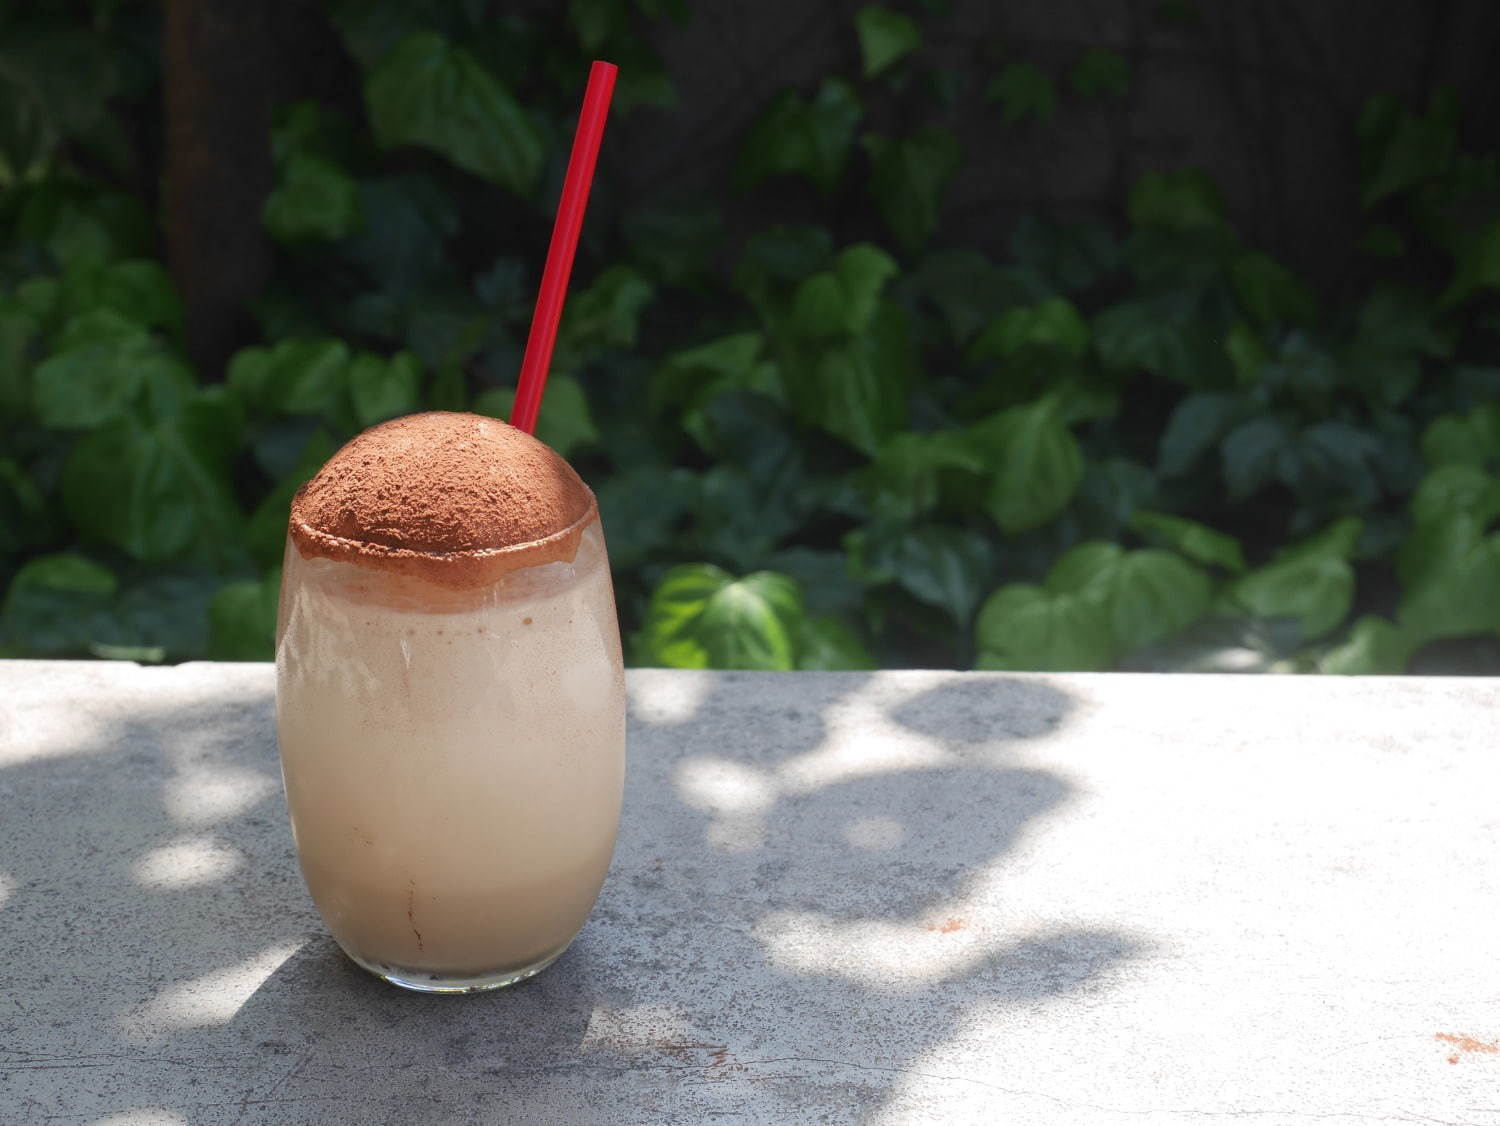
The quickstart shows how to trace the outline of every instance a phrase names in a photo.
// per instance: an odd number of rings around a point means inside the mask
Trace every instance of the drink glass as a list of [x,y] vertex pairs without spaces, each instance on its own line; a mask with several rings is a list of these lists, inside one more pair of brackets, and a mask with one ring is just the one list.
[[[524,543],[504,542],[518,521],[497,510],[492,543],[466,550],[422,550],[411,546],[443,529],[443,495],[423,497],[423,490],[445,489],[420,439],[385,455],[375,488],[357,477],[367,453],[340,451],[346,476],[321,511],[344,513],[318,527],[317,505],[298,494],[286,550],[277,639],[277,720],[284,782],[299,861],[313,900],[336,941],[356,964],[394,984],[427,993],[474,992],[509,985],[542,971],[572,943],[592,908],[610,864],[620,816],[625,748],[623,675],[618,628],[605,544],[593,497],[557,454],[494,420],[447,414],[413,417],[441,436],[478,434],[469,452],[482,476],[517,447],[578,492],[570,508],[542,519],[569,523]],[[374,530],[363,544],[352,535],[339,487],[365,491],[352,521]],[[486,536],[483,492],[467,519]],[[386,535],[391,518],[416,522],[402,537]],[[425,502],[436,523],[411,516]],[[493,494],[519,504],[514,489]]]

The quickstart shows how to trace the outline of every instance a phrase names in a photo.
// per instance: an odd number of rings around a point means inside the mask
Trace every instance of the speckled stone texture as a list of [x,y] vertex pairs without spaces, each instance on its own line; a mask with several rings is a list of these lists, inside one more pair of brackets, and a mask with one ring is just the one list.
[[871,1122],[1119,1124],[1377,1122],[1500,1124],[1500,726],[1495,682],[1201,677],[633,672],[626,818],[613,872],[589,926],[563,960],[532,983],[494,995],[432,999],[403,994],[349,966],[326,936],[298,876],[277,774],[269,666],[0,663],[0,1121],[103,1123],[528,1123]]

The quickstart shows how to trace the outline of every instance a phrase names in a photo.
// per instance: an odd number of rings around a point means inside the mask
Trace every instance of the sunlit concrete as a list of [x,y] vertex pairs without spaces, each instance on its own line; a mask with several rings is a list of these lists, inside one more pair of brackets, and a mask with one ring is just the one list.
[[134,666],[0,662],[0,1121],[104,1123],[603,1123],[788,1122],[1117,1124],[1432,1122],[1500,1126],[1500,963],[1491,938],[1500,904],[1500,686],[1488,681],[902,673],[777,675],[646,671],[630,673],[631,729],[625,815],[613,869],[590,922],[570,952],[533,982],[495,996],[427,999],[399,993],[349,966],[329,940],[302,886],[276,777],[272,670],[265,666]]
[[189,1120],[182,1114],[162,1108],[142,1108],[108,1115],[95,1121],[94,1126],[188,1126]]
[[229,1023],[250,997],[298,948],[293,944],[281,944],[259,952],[233,965],[163,989],[146,1004],[122,1016],[120,1027],[127,1037],[136,1041],[155,1041],[176,1032]]
[[279,787],[274,776],[264,771],[251,772],[227,765],[194,763],[186,765],[163,787],[163,801],[169,815],[180,825],[197,827],[214,825],[234,817],[277,791]]
[[235,851],[210,838],[200,837],[183,837],[149,851],[137,859],[132,867],[132,875],[142,887],[167,889],[200,886],[227,879],[240,865],[243,858]]

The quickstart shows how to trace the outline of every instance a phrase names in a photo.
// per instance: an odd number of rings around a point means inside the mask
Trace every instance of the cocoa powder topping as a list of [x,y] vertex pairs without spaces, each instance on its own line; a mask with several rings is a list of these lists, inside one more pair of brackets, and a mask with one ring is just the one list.
[[465,413],[433,412],[398,418],[365,431],[341,448],[296,495],[291,506],[290,533],[303,557],[323,557],[421,578],[455,590],[484,585],[517,568],[574,558],[582,532],[598,514],[593,494],[566,462],[542,442],[500,421]]

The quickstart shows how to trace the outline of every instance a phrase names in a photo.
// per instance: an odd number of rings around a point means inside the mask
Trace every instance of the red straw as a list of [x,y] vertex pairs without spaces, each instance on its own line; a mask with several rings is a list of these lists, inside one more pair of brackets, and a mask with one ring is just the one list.
[[568,284],[618,68],[608,62],[593,61],[587,85],[519,377],[510,424],[529,433],[534,431],[563,309]]

